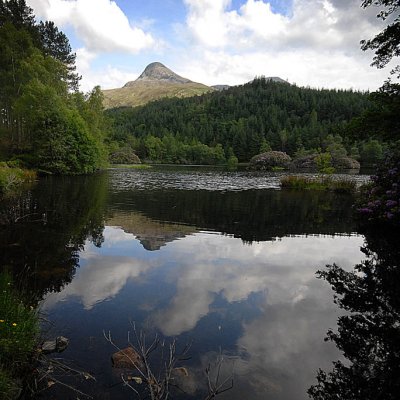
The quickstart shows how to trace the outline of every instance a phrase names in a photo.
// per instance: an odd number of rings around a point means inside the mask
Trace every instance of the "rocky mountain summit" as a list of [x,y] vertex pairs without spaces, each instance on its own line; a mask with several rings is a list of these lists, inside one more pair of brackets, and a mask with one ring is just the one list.
[[160,62],[153,62],[147,66],[140,76],[134,81],[128,82],[124,87],[134,86],[134,82],[144,81],[145,82],[149,81],[153,81],[173,83],[182,83],[180,84],[192,83],[192,81],[186,78],[180,76],[168,68]]
[[203,84],[194,82],[177,74],[159,62],[153,62],[147,66],[140,76],[134,81],[127,82],[122,88],[103,90],[104,98],[104,108],[125,107],[134,107],[142,105],[152,101],[167,97],[179,97],[179,98],[199,95],[215,90],[212,88]]

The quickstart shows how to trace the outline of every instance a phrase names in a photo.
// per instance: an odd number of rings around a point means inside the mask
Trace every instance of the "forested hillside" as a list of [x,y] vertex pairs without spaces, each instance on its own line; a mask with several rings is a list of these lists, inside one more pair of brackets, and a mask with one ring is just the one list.
[[17,163],[55,173],[83,173],[92,172],[103,165],[105,158],[103,142],[104,131],[103,127],[102,96],[100,89],[96,88],[90,93],[85,95],[77,91],[80,77],[75,73],[75,56],[72,52],[67,38],[51,21],[37,22],[31,8],[27,6],[25,0],[0,0],[0,161],[13,160]]
[[367,94],[357,92],[340,90],[321,90],[299,87],[285,83],[276,82],[260,77],[247,84],[200,96],[184,99],[165,99],[132,109],[116,109],[108,112],[113,122],[113,135],[111,139],[111,148],[131,146],[141,158],[165,162],[197,162],[206,163],[221,162],[234,154],[240,161],[247,161],[256,154],[269,149],[285,151],[292,156],[302,155],[320,150],[329,150],[348,154],[356,158],[360,156],[370,157],[372,152],[382,154],[382,146],[377,140],[356,142],[346,134],[346,126],[351,119],[360,115],[370,106]]

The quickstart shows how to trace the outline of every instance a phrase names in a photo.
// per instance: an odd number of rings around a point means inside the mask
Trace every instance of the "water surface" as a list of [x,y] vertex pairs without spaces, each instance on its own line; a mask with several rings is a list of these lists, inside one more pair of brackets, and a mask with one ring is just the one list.
[[[198,170],[168,170],[163,168],[151,170],[116,169],[94,177],[56,178],[41,181],[35,189],[1,214],[5,229],[1,229],[2,265],[11,265],[16,272],[30,270],[30,283],[52,325],[49,335],[61,334],[70,338],[70,346],[61,356],[96,377],[96,381],[73,382],[82,390],[98,399],[125,399],[135,394],[121,384],[121,379],[111,365],[110,356],[116,350],[103,338],[103,331],[110,332],[119,347],[125,347],[131,320],[150,337],[156,333],[170,341],[176,337],[179,347],[191,342],[190,359],[183,363],[190,375],[181,384],[187,393],[183,398],[202,399],[206,390],[204,370],[221,352],[224,356],[222,375],[234,374],[234,389],[221,395],[222,399],[243,399],[297,400],[307,398],[306,389],[314,383],[317,368],[330,369],[330,363],[340,356],[333,345],[323,341],[327,329],[335,327],[338,314],[329,286],[315,277],[315,271],[332,262],[349,269],[364,258],[360,250],[364,238],[356,233],[351,211],[352,197],[322,192],[298,192],[279,189],[279,174]],[[74,396],[66,389],[56,385],[44,393],[44,398],[68,399]]]

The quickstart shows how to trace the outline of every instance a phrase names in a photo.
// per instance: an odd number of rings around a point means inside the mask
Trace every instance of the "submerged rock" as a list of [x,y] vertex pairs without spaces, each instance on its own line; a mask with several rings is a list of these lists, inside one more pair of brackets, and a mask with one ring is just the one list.
[[141,357],[138,352],[131,347],[126,348],[121,350],[117,352],[112,355],[112,363],[114,368],[127,369],[140,369],[143,367],[143,363]]
[[47,341],[43,343],[41,347],[41,351],[45,354],[47,354],[57,352],[61,352],[65,350],[68,346],[69,342],[69,339],[62,336],[60,336],[56,338],[57,339]]
[[250,160],[250,169],[259,170],[271,170],[277,168],[288,169],[291,161],[291,157],[287,154],[283,152],[277,151],[267,151],[269,152],[262,153],[255,156]]

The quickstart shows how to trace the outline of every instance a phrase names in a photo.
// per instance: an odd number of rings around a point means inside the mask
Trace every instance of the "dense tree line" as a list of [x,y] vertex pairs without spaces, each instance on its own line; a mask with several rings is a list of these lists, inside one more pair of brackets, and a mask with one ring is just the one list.
[[99,87],[85,95],[77,91],[80,77],[75,73],[75,55],[71,50],[67,37],[50,21],[36,23],[32,9],[26,5],[25,0],[0,0],[0,156],[3,160],[10,159],[22,160],[26,165],[57,173],[83,173],[92,172],[101,166],[104,159],[103,136],[102,94]]
[[247,161],[253,156],[269,149],[285,151],[292,156],[305,154],[318,151],[337,151],[357,158],[374,159],[381,156],[383,150],[382,143],[378,139],[371,140],[367,137],[356,139],[348,134],[348,123],[371,107],[368,94],[346,90],[320,90],[300,87],[259,77],[247,84],[200,96],[183,99],[164,99],[133,109],[124,108],[107,111],[113,122],[113,134],[111,138],[111,149],[126,146],[133,147],[140,157],[155,160],[172,162],[199,161],[191,152],[191,148],[196,152],[200,146],[207,146],[209,152],[217,147],[222,148],[226,159],[234,155],[241,161]]

